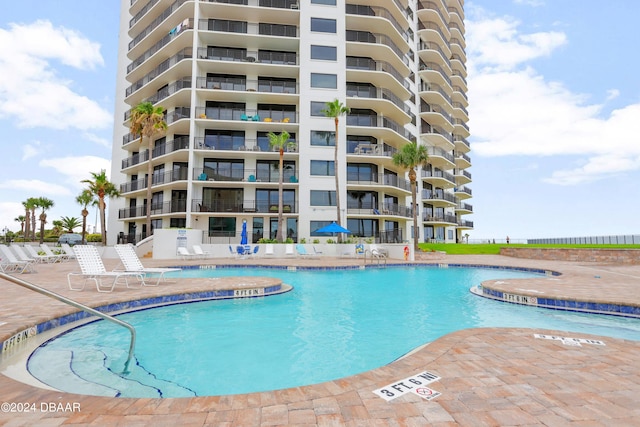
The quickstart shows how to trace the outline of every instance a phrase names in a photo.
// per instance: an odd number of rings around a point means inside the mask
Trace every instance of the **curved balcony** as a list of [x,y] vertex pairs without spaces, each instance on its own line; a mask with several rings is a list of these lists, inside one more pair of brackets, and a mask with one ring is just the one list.
[[457,4],[458,7],[450,7],[452,6],[447,7],[447,11],[449,15],[450,28],[453,22],[454,23],[461,27],[464,27],[464,11],[461,5]]
[[[353,129],[347,131],[351,134],[362,135],[368,135],[388,141],[398,140],[398,137],[403,138],[410,141],[416,139],[407,129],[390,119],[385,117],[374,115],[363,115],[349,114],[347,117],[347,127],[366,127],[366,134]],[[399,145],[407,141],[398,141]]]
[[129,34],[132,38],[128,45],[128,50],[127,57],[132,58],[136,58],[150,49],[155,48],[159,40],[166,44],[178,36],[193,28],[193,20],[189,18],[194,16],[193,7],[194,3],[187,0],[178,0],[154,18],[152,22],[140,32],[136,34],[131,34],[135,31],[130,29]]
[[446,225],[457,225],[458,221],[456,216],[451,214],[437,215],[429,215],[425,212],[422,216],[422,221],[431,225],[437,225],[435,224]]
[[454,118],[454,131],[453,131],[455,134],[466,138],[470,136],[470,131],[469,127],[465,121],[461,119],[456,118],[455,120]]
[[[438,24],[431,22],[427,22],[419,21],[418,28],[418,34],[420,38],[423,42],[430,43],[434,43],[441,47],[445,52],[450,52],[449,43],[450,34],[447,29],[446,33]],[[447,55],[446,58],[450,58]]]
[[[208,136],[204,137],[198,137],[194,138],[194,150],[216,150],[220,153],[215,154],[223,157],[231,157],[238,156],[233,154],[226,156],[224,152],[257,152],[278,154],[279,150],[270,147],[268,140],[263,138],[259,139],[243,138],[217,138],[214,136]],[[291,153],[297,153],[297,142],[291,140],[291,144],[285,148],[285,159]]]
[[473,221],[462,220],[458,220],[458,229],[472,229],[474,228],[474,224]]
[[444,188],[452,188],[456,186],[456,181],[454,175],[450,173],[439,170],[426,170],[422,169],[421,172],[421,179],[437,187]]
[[370,58],[347,56],[347,63],[346,65],[347,71],[346,75],[347,81],[368,82],[378,87],[382,87],[387,88],[399,98],[405,100],[410,98],[409,84],[405,77],[389,63],[384,61],[377,61]]
[[453,92],[451,79],[449,77],[446,70],[436,63],[434,62],[426,62],[428,63],[421,62],[419,66],[419,74],[423,82],[431,84],[435,84],[439,86],[444,89],[444,91],[450,94]]
[[[126,57],[133,58],[131,63],[127,67],[127,73],[129,80],[135,80],[141,77],[145,74],[149,72],[160,63],[166,59],[166,56],[156,59],[156,62],[151,63],[147,63],[155,54],[170,43],[174,44],[173,48],[175,52],[183,50],[191,46],[192,42],[192,34],[189,30],[193,30],[193,20],[184,20],[189,24],[181,24],[181,31],[168,34],[159,39],[156,43],[151,46],[144,52],[137,54],[137,50],[130,52]],[[133,74],[134,70],[138,70],[138,73]],[[144,63],[145,67],[141,67]],[[137,76],[139,72],[141,75]]]
[[402,70],[403,75],[408,75],[410,71],[408,67],[409,61],[405,54],[394,42],[390,37],[384,34],[373,33],[366,31],[362,31],[346,30],[346,40],[347,44],[346,49],[347,56],[370,57],[377,59],[383,58],[389,60],[395,69]]
[[466,153],[470,151],[470,143],[463,137],[459,135],[455,134],[454,133],[454,138],[453,136],[455,147],[455,151],[461,153]]
[[[436,133],[447,135],[454,131],[454,127],[453,120],[450,114],[445,109],[438,105],[431,105],[421,101],[420,110],[420,117],[432,127],[436,127]],[[432,132],[423,132],[426,133],[434,133]]]
[[[152,187],[156,187],[181,181],[186,181],[188,178],[187,168],[177,170],[159,173],[154,171],[152,183]],[[124,194],[139,191],[146,191],[147,187],[147,179],[145,176],[144,178],[124,183],[120,185],[120,193]],[[179,186],[184,187],[182,183]]]
[[411,40],[407,31],[408,23],[404,18],[403,22],[407,25],[407,29],[403,27],[387,8],[367,5],[348,4],[347,3],[345,8],[347,17],[346,26],[351,30],[357,29],[363,31],[378,32],[390,35],[396,45],[401,46],[404,52],[408,51]]
[[454,192],[455,196],[459,199],[464,199],[471,198],[472,196],[472,190],[467,187],[464,186],[454,187]]
[[247,102],[251,100],[259,101],[263,103],[286,104],[296,104],[298,100],[299,85],[296,81],[274,80],[266,78],[257,80],[252,79],[248,80],[243,77],[198,77],[196,83],[197,89],[205,89],[211,91],[215,91],[215,94],[210,92],[205,96],[210,100],[221,100],[233,102]]
[[472,181],[472,177],[471,173],[465,170],[456,168],[454,170],[455,182],[457,186],[459,186],[470,183]]
[[[449,15],[441,1],[437,0],[433,1],[429,0],[425,0],[418,2],[417,13],[418,20],[424,22],[430,22],[436,24],[448,33],[449,21]],[[449,33],[445,39],[445,40],[449,40]]]
[[423,189],[420,194],[421,199],[423,202],[427,202],[433,206],[442,207],[447,207],[454,206],[458,203],[455,195],[446,192],[441,189],[431,190]]
[[[155,104],[175,94],[183,89],[191,88],[191,77],[185,77],[180,80],[176,81],[156,92],[154,95],[142,100],[142,102],[148,102]],[[182,97],[176,100],[179,104],[184,104],[190,101],[190,92],[185,92]],[[125,122],[129,120],[132,110],[130,109],[124,113],[124,120]]]
[[446,109],[450,112],[453,112],[452,99],[450,95],[440,86],[434,83],[421,82],[419,88],[418,88],[420,96],[426,103],[433,105],[437,105],[441,106]]
[[[243,182],[257,185],[279,183],[279,174],[277,170],[270,171],[266,174],[263,170],[249,169],[244,169],[238,172],[232,171],[226,171],[226,174],[218,173],[211,169],[207,168],[193,168],[193,177],[194,183],[209,183],[214,182],[218,183],[235,182]],[[289,186],[298,184],[298,179],[299,173],[295,170],[285,169],[283,175],[283,184]]]
[[282,51],[258,50],[255,51],[244,48],[232,48],[218,47],[210,46],[212,47],[199,48],[197,52],[198,59],[203,61],[200,64],[203,70],[217,73],[228,74],[236,74],[238,71],[238,62],[243,62],[242,68],[246,69],[247,73],[266,76],[281,77],[298,78],[299,70],[299,57],[296,52]]
[[385,174],[381,173],[372,175],[364,178],[361,174],[351,174],[347,173],[347,186],[360,186],[364,188],[378,189],[382,186],[391,187],[395,189],[400,190],[404,193],[411,193],[411,185],[409,181],[394,175]]
[[454,156],[448,152],[439,147],[427,147],[427,152],[429,159],[429,163],[435,167],[444,170],[449,170],[455,168],[455,163]]
[[461,202],[456,206],[455,210],[456,214],[460,215],[473,213],[473,209],[472,205],[465,203]]
[[249,7],[249,0],[200,0],[200,6],[204,15],[209,16],[223,16],[228,19],[239,20],[247,20],[248,15],[255,16],[259,16],[261,21],[273,23],[294,25],[298,23],[300,18],[299,6],[300,0],[266,0],[252,1]]
[[187,61],[182,62],[183,60],[192,58],[192,48],[187,48],[163,62],[150,72],[136,81],[126,89],[125,94],[127,98],[134,94],[138,97],[148,97],[152,95],[153,91],[148,84],[171,69],[172,71],[163,76],[163,81],[168,81],[175,80],[190,73],[191,69],[191,63]]
[[459,168],[464,169],[471,167],[471,160],[469,156],[463,153],[455,151],[457,152],[454,153],[455,157],[455,166]]
[[409,110],[407,105],[393,93],[387,89],[372,87],[367,90],[361,89],[358,87],[352,88],[347,82],[347,102],[350,108],[357,109],[373,109],[378,113],[395,121],[406,124],[410,122]]
[[227,129],[245,129],[247,124],[253,123],[264,125],[276,125],[280,128],[287,130],[287,128],[297,127],[298,117],[298,113],[294,111],[284,110],[258,110],[231,108],[209,107],[196,107],[196,117],[200,120],[225,121],[233,123]]

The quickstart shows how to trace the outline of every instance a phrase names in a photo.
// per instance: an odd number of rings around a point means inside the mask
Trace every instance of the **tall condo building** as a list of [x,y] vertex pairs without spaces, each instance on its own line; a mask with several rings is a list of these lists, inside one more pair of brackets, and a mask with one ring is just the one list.
[[[206,243],[226,243],[239,234],[245,219],[251,241],[275,237],[278,225],[280,153],[270,146],[268,133],[288,132],[291,140],[285,145],[283,174],[283,235],[297,241],[330,238],[315,231],[341,216],[341,224],[358,236],[385,242],[401,242],[413,238],[412,192],[407,170],[393,163],[393,154],[414,140],[427,148],[428,164],[417,167],[417,209],[420,241],[460,241],[473,224],[465,218],[472,213],[469,144],[463,0],[122,0],[117,96],[111,178],[122,195],[110,201],[108,232],[139,240],[160,228],[201,228]],[[145,100],[163,108],[168,130],[149,144],[129,132],[131,109]],[[336,99],[351,110],[339,118],[337,138],[335,121],[323,114],[326,104]],[[146,228],[147,180],[152,179],[151,230]],[[149,157],[152,163],[152,177],[147,176]],[[333,159],[337,139],[337,162]]]

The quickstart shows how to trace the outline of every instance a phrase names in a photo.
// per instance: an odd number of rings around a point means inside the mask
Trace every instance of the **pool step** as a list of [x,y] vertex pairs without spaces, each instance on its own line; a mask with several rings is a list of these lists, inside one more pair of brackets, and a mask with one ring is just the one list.
[[174,383],[159,379],[139,366],[134,364],[130,368],[130,372],[122,373],[127,353],[118,354],[111,360],[105,360],[105,354],[99,349],[82,349],[73,351],[65,349],[63,350],[49,350],[46,362],[42,357],[37,357],[37,353],[31,357],[28,367],[31,374],[42,382],[50,386],[63,391],[96,396],[117,397],[125,397],[129,396],[157,398],[169,395],[177,397],[192,397],[196,393]]

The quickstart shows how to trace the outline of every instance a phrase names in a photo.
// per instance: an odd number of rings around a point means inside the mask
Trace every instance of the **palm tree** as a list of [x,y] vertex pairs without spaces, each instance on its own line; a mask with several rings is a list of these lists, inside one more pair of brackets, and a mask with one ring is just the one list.
[[130,132],[134,135],[140,135],[141,146],[145,137],[147,139],[148,149],[147,186],[147,192],[146,199],[147,203],[146,210],[146,230],[147,236],[151,235],[152,184],[153,168],[152,162],[153,152],[153,137],[162,134],[167,128],[167,124],[164,119],[164,108],[160,106],[154,107],[151,102],[142,102],[132,109],[130,120]]
[[283,204],[283,186],[284,164],[284,147],[293,144],[289,142],[290,134],[283,130],[279,135],[272,132],[268,132],[270,147],[274,148],[278,148],[279,154],[279,174],[278,197],[278,225],[276,237],[276,240],[281,243],[283,242],[283,235],[282,231],[284,227]]
[[409,179],[411,184],[413,219],[413,229],[414,251],[418,250],[419,237],[417,199],[417,180],[416,167],[421,166],[426,166],[428,158],[427,150],[424,145],[419,145],[416,140],[404,145],[400,150],[393,154],[392,160],[394,164],[408,170]]
[[86,242],[86,233],[87,217],[89,213],[86,207],[90,204],[95,204],[96,201],[92,192],[86,189],[81,192],[81,194],[76,197],[76,202],[83,206],[83,208],[81,212],[82,216],[82,244],[84,245]]
[[[326,108],[320,111],[327,117],[334,118],[335,128],[334,161],[334,171],[336,190],[337,223],[341,226],[341,210],[340,197],[338,157],[339,131],[339,117],[349,113],[350,109],[343,104],[337,99],[332,102],[326,102]],[[342,243],[342,235],[340,232],[337,237],[338,243]]]
[[29,197],[25,203],[25,213],[29,218],[25,227],[25,231],[28,236],[29,240],[36,240],[36,209],[38,206],[38,199],[35,197]]
[[24,238],[24,230],[25,226],[26,218],[24,215],[20,215],[13,220],[21,224],[21,232],[23,235]]
[[45,227],[47,216],[46,211],[54,206],[54,201],[49,199],[45,197],[39,197],[37,200],[37,206],[42,209],[39,217],[40,223],[40,241],[39,239],[40,244],[44,244]]
[[65,216],[61,217],[60,225],[62,230],[66,231],[69,233],[73,233],[73,230],[79,226],[80,226],[80,222],[78,218],[76,217],[68,217]]
[[25,209],[25,223],[24,227],[23,236],[24,241],[26,241],[30,232],[30,211],[31,207],[30,202],[31,199],[27,199],[27,200],[22,202],[22,204]]
[[90,192],[91,195],[97,197],[100,214],[100,218],[102,238],[103,247],[107,245],[106,224],[106,219],[105,215],[106,207],[105,197],[119,197],[119,193],[114,184],[109,181],[106,176],[106,172],[103,168],[100,173],[91,173],[93,180],[83,180],[82,183],[88,184],[88,188],[86,191]]
[[53,226],[51,231],[54,236],[60,236],[65,228],[62,220],[53,220],[52,223]]

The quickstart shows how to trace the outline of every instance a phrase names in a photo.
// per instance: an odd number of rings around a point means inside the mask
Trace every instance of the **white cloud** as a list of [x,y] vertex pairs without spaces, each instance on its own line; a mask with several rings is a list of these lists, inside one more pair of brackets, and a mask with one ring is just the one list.
[[0,117],[10,117],[15,119],[18,127],[41,127],[57,129],[102,129],[108,127],[112,121],[111,114],[94,101],[75,92],[72,88],[72,82],[59,76],[60,72],[54,66],[56,61],[64,65],[83,70],[90,70],[104,64],[100,51],[100,45],[85,38],[81,34],[63,27],[54,28],[51,22],[40,20],[30,24],[10,24],[8,30],[0,29],[0,68],[4,74],[0,82]]
[[45,196],[64,195],[68,195],[72,194],[68,188],[64,186],[36,179],[28,180],[20,179],[6,181],[0,184],[0,188],[4,188],[14,190],[24,190],[25,193],[32,194],[36,194]]
[[101,137],[92,133],[85,133],[81,136],[84,138],[99,145],[110,148],[111,146],[111,141],[107,139]]
[[36,141],[32,144],[25,144],[22,148],[23,153],[22,160],[27,160],[36,156],[40,153],[39,147],[40,145],[40,141]]
[[608,101],[612,100],[616,98],[620,95],[620,91],[616,89],[611,89],[607,91],[607,95],[606,100]]
[[[545,182],[562,185],[572,185],[606,178],[617,174],[640,169],[640,139],[634,129],[640,113],[640,104],[629,105],[614,111],[609,116],[602,116],[602,105],[589,104],[586,96],[571,92],[562,83],[547,80],[527,63],[531,60],[549,54],[567,42],[564,34],[555,32],[538,32],[534,34],[520,34],[517,22],[507,18],[484,17],[479,10],[479,19],[467,22],[468,33],[470,120],[473,138],[472,145],[474,152],[482,156],[510,156],[514,155],[545,156],[572,155],[582,158],[579,166],[554,172]],[[618,95],[617,90],[609,90],[609,100]]]
[[518,4],[522,4],[534,7],[539,7],[545,5],[545,2],[542,0],[514,0],[514,3]]
[[110,160],[94,156],[88,156],[74,157],[70,156],[68,157],[47,159],[39,161],[39,166],[52,168],[59,173],[67,177],[63,180],[73,187],[73,191],[79,190],[86,185],[81,183],[82,180],[91,179],[91,172],[99,172],[103,169],[109,172],[111,167]]

